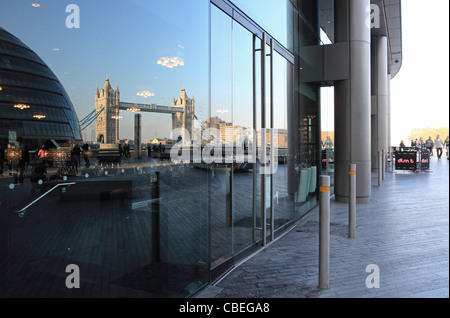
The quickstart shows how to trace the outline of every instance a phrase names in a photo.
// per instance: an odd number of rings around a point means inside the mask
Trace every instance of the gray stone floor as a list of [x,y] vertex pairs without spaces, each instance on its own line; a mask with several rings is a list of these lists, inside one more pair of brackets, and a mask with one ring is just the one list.
[[[235,268],[230,273],[217,283],[209,286],[195,297],[200,298],[449,298],[449,162],[445,157],[440,161],[432,157],[430,173],[388,172],[382,187],[378,187],[376,173],[372,177],[372,196],[369,203],[357,205],[357,238],[348,239],[348,205],[331,201],[330,258],[329,289],[321,291],[318,287],[318,234],[319,208],[315,209],[298,222],[292,230]],[[365,282],[372,273],[366,271],[366,267],[373,263],[379,267],[379,288],[368,288]]]

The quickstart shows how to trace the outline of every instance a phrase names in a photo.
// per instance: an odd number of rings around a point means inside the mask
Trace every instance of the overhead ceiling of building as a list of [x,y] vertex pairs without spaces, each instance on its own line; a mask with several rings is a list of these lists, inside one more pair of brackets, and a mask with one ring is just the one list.
[[[380,10],[380,27],[371,29],[372,36],[386,35],[389,39],[389,51],[390,63],[389,70],[392,77],[394,77],[400,70],[402,63],[402,34],[401,11],[401,0],[371,0],[371,4],[377,5]],[[320,14],[321,26],[326,32],[331,41],[334,42],[334,0],[320,0],[321,11]]]
[[390,73],[393,78],[399,71],[402,64],[402,34],[401,11],[401,0],[372,0],[371,3],[377,5],[380,9],[380,28],[372,28],[372,36],[383,35],[387,36],[389,40],[390,68]]

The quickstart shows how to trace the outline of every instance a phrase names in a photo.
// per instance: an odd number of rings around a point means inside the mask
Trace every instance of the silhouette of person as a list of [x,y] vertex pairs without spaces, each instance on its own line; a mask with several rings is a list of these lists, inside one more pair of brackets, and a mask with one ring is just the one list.
[[22,137],[18,137],[18,145],[20,152],[20,156],[18,164],[18,171],[14,173],[14,184],[23,184],[24,180],[24,174],[26,169],[29,164],[30,160],[29,152],[28,148],[24,145]]
[[90,164],[89,156],[90,156],[89,150],[89,146],[86,142],[82,147],[83,152],[83,156],[85,163],[86,168],[89,168]]

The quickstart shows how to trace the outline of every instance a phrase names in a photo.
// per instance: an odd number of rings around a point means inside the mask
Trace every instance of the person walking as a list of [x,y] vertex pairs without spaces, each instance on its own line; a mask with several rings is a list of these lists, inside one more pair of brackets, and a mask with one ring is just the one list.
[[82,147],[84,162],[85,160],[85,167],[88,168],[89,168],[90,164],[89,156],[90,156],[89,150],[89,146],[86,142],[85,145],[84,143]]
[[124,152],[124,156],[125,158],[129,158],[130,154],[130,143],[129,145],[128,140],[124,145],[124,149],[123,147]]
[[447,159],[448,161],[450,157],[449,156],[449,149],[450,145],[449,136],[447,136],[445,142],[444,142],[446,149]]
[[24,174],[27,167],[28,166],[30,161],[30,157],[28,148],[24,145],[22,137],[18,137],[18,147],[20,151],[20,156],[18,164],[18,170],[14,175],[14,184],[23,184],[24,180]]
[[438,158],[438,160],[440,160],[442,156],[444,143],[440,137],[440,135],[437,135],[436,140],[435,138],[434,145],[435,145]]
[[38,152],[38,156],[41,161],[45,161],[48,153],[46,149],[45,145],[42,145]]
[[330,137],[331,136],[327,136],[327,137],[324,143],[324,148],[327,150],[331,150],[333,147],[333,143]]
[[414,141],[414,146],[415,150],[418,150],[419,148],[419,140],[417,137]]
[[434,143],[431,136],[429,136],[429,140],[428,138],[425,142],[425,148],[430,152],[430,156],[432,156],[433,155],[433,151]]
[[120,159],[122,159],[123,154],[124,156],[124,151],[122,147],[122,144],[119,143],[118,147],[119,151]]
[[419,141],[417,143],[417,147],[421,150],[423,149],[425,144],[423,138],[424,137],[420,137]]
[[79,167],[80,163],[81,148],[80,148],[78,144],[77,145],[76,143],[71,152],[72,160],[71,160],[73,165],[77,168]]

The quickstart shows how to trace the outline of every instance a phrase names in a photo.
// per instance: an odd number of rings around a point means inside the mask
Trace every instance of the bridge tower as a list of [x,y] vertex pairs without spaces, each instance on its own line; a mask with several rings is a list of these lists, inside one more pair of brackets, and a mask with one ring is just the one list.
[[179,98],[175,100],[175,94],[172,101],[172,107],[179,107],[183,109],[184,113],[178,113],[172,114],[172,129],[180,128],[185,129],[189,132],[190,136],[190,141],[194,140],[193,139],[194,127],[195,103],[194,95],[192,95],[192,98],[189,98],[183,85]]
[[119,114],[120,94],[118,84],[115,91],[111,86],[107,75],[103,88],[99,91],[98,85],[95,94],[95,109],[97,113],[104,108],[102,112],[96,120],[96,138],[99,143],[119,143],[119,122],[118,118]]

